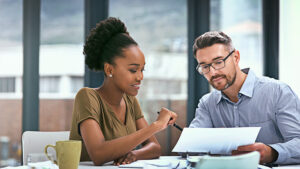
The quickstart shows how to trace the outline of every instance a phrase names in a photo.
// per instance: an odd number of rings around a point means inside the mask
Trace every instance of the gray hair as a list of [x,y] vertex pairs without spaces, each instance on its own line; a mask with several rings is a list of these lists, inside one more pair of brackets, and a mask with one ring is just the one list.
[[224,33],[220,31],[210,31],[212,32],[207,32],[203,34],[197,38],[195,40],[193,46],[193,53],[195,58],[196,54],[196,53],[198,49],[202,49],[213,45],[216,44],[221,44],[225,45],[228,52],[230,52],[234,49],[231,38],[227,35]]

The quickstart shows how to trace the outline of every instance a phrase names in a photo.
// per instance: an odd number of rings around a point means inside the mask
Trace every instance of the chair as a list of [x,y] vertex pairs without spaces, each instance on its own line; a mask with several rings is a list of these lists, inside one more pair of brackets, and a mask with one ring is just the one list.
[[[44,153],[44,149],[47,144],[50,144],[55,145],[57,140],[58,141],[69,140],[69,136],[70,132],[68,131],[44,132],[46,131],[25,131],[22,136],[22,143],[23,161],[23,165],[27,165],[27,158],[28,154],[33,153]],[[49,152],[53,154],[54,158],[56,157],[55,151],[53,149],[49,149]]]

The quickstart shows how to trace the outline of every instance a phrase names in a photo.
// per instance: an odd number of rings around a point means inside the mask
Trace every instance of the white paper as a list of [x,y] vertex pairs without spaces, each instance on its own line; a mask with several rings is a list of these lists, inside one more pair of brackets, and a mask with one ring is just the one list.
[[119,168],[154,168],[159,167],[159,168],[163,167],[170,168],[174,168],[178,165],[180,160],[176,159],[172,160],[168,159],[170,160],[152,159],[154,160],[139,160],[129,164],[120,165]]
[[136,161],[129,164],[125,164],[119,165],[119,168],[144,168],[144,162],[141,161],[143,160],[138,160],[140,161]]
[[41,169],[59,169],[59,167],[55,164],[54,164],[50,161],[44,161],[44,162],[28,163],[28,165],[30,168]]
[[231,154],[231,150],[236,150],[238,146],[254,144],[260,129],[260,127],[240,127],[238,128],[184,128],[184,129],[176,145],[173,150],[173,152],[199,152],[215,154]]
[[[207,155],[199,157],[196,161],[196,166],[195,168],[204,169],[258,169],[258,167],[260,156],[259,152],[255,151],[252,151],[254,152],[239,155],[231,156],[211,156]],[[188,162],[193,162],[195,161],[192,157],[192,161],[191,160],[191,158],[188,158]]]
[[1,168],[2,169],[33,169],[31,168],[38,169],[59,169],[59,167],[55,164],[54,164],[50,161],[43,161],[45,162],[40,162],[30,163],[29,162],[27,166],[9,167]]
[[16,167],[6,167],[0,169],[31,169],[27,166],[20,166]]

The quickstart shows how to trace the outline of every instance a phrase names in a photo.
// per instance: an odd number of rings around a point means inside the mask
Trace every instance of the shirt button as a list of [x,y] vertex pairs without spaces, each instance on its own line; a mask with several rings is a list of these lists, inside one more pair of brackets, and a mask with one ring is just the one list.
[[234,106],[234,109],[237,109],[237,106]]

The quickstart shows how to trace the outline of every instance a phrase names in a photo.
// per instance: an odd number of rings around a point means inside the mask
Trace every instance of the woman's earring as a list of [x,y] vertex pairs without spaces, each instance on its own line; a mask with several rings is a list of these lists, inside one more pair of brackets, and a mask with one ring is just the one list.
[[110,79],[112,76],[112,74],[109,74]]

